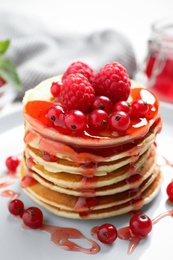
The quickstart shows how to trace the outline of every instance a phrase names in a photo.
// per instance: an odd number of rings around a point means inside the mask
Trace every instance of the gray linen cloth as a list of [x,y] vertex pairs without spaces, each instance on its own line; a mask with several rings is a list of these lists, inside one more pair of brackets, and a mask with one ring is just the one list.
[[[133,48],[127,37],[116,31],[107,29],[108,30],[97,31],[87,34],[71,34],[50,32],[45,28],[43,24],[33,18],[7,11],[0,11],[0,40],[11,39],[11,44],[6,54],[6,56],[12,60],[16,65],[18,73],[24,86],[24,90],[26,90],[33,87],[43,80],[50,77],[60,74],[73,62],[79,60],[84,62],[91,66],[93,69],[97,70],[106,63],[112,61],[118,61],[126,68],[131,78],[133,78],[137,65]],[[19,93],[18,99],[22,99],[23,93]]]

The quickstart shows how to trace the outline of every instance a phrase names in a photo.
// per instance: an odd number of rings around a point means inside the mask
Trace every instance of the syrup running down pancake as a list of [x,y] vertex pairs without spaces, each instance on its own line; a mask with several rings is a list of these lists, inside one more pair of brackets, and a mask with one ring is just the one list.
[[[26,92],[23,102],[23,113],[25,121],[25,134],[24,138],[25,146],[23,157],[20,168],[21,181],[21,185],[24,190],[31,198],[51,212],[60,216],[71,218],[77,218],[96,219],[110,217],[141,209],[146,204],[152,201],[159,191],[162,180],[162,175],[159,167],[157,164],[157,149],[155,142],[157,135],[161,130],[162,122],[159,112],[159,101],[150,91],[140,86],[135,81],[130,81],[131,86],[127,101],[133,107],[133,103],[137,100],[144,101],[148,111],[144,115],[139,111],[140,116],[124,113],[130,122],[125,129],[113,129],[110,125],[103,128],[105,129],[90,127],[89,119],[92,111],[88,110],[84,112],[86,122],[86,126],[83,130],[77,131],[76,126],[70,129],[54,116],[54,117],[48,115],[54,111],[54,106],[62,106],[61,99],[52,95],[51,88],[52,83],[57,82],[63,83],[66,79],[62,79],[61,75],[42,82],[36,87]],[[61,119],[66,117],[65,113],[70,114],[71,109],[66,109],[66,111]],[[117,112],[113,110],[109,113],[109,123],[112,114]],[[122,119],[119,116],[116,120]]]

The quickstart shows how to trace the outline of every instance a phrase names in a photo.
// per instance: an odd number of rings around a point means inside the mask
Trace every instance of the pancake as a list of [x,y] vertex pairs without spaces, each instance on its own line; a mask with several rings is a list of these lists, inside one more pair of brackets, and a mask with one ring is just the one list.
[[[136,176],[137,186],[141,182],[148,177],[148,175],[152,172],[154,167],[157,165],[155,147],[153,146],[149,151],[142,155],[136,164],[133,164],[133,168],[130,164],[126,167],[123,166],[107,175],[87,179],[86,177],[80,176],[77,181],[76,175],[72,174],[71,175],[65,172],[61,173],[61,177],[62,175],[64,180],[60,182],[60,173],[54,174],[54,178],[50,179],[51,173],[44,170],[44,168],[37,165],[30,168],[33,172],[32,171],[32,175],[37,181],[41,183],[45,186],[58,191],[61,192],[78,196],[83,192],[90,191],[94,190],[95,195],[106,195],[111,193],[115,193],[120,190],[126,190],[129,185],[130,179],[134,178],[134,174]],[[26,172],[27,168],[25,164]],[[140,171],[140,176],[138,175]],[[69,181],[71,176],[71,181]]]
[[[82,219],[98,219],[116,216],[132,211],[138,210],[153,200],[159,191],[162,181],[162,175],[159,167],[157,164],[157,149],[155,142],[157,135],[161,130],[162,124],[162,120],[159,113],[159,101],[150,91],[140,86],[135,82],[131,80],[131,88],[128,102],[132,104],[138,99],[145,100],[148,107],[147,113],[143,116],[128,115],[130,122],[128,127],[124,130],[119,131],[108,127],[103,130],[93,130],[89,124],[90,111],[85,112],[86,124],[84,130],[78,132],[67,128],[63,121],[58,125],[54,123],[55,117],[49,118],[48,112],[57,105],[63,108],[60,99],[52,96],[50,89],[52,82],[61,82],[62,76],[57,76],[42,82],[34,88],[26,92],[23,101],[23,113],[25,122],[24,126],[25,132],[24,138],[25,146],[20,167],[21,186],[26,193],[35,201],[44,207],[49,211],[57,215],[69,218]],[[26,182],[27,178],[30,178],[31,182]],[[68,110],[64,113],[68,114]]]
[[[160,171],[159,167],[156,167],[150,177],[137,189],[128,190],[123,192],[112,195],[88,198],[84,197],[78,197],[58,192],[50,189],[38,182],[38,183],[30,187],[25,188],[24,190],[28,195],[31,198],[35,201],[40,205],[44,207],[49,211],[57,215],[68,218],[72,218],[76,219],[80,218],[91,219],[100,219],[119,215],[124,214],[131,211],[137,210],[150,202],[154,199],[158,192],[162,183],[162,175]],[[21,165],[21,177],[24,177],[25,171],[24,167],[25,166]]]

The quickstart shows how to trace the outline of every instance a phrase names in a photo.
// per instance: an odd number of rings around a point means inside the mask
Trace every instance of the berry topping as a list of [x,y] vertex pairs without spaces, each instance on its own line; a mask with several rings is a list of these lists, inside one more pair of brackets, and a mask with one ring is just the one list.
[[173,203],[173,181],[169,183],[166,189],[167,194],[170,202]]
[[96,95],[101,96],[103,95],[108,97],[113,101],[111,102],[115,103],[119,101],[125,101],[129,98],[131,82],[129,78],[126,70],[120,63],[116,62],[112,62],[107,64],[98,71],[95,76],[94,88],[96,93]]
[[63,126],[64,124],[64,117],[65,113],[63,108],[61,107],[63,106],[58,105],[54,105],[50,107],[47,113],[47,116],[50,120],[51,121],[53,122],[55,126]]
[[104,110],[98,109],[93,111],[92,111],[89,116],[88,120],[88,124],[90,128],[99,130],[103,130],[107,128],[108,124],[108,115]]
[[18,199],[13,199],[15,200],[12,200],[9,202],[8,207],[9,212],[13,215],[22,217],[24,210],[24,205],[22,201]]
[[[32,117],[40,121],[44,125],[48,127],[54,128],[65,135],[69,135],[71,130],[72,135],[79,133],[79,135],[94,137],[98,134],[101,136],[106,136],[113,137],[124,134],[130,135],[133,131],[133,135],[140,128],[142,134],[145,130],[147,131],[151,119],[155,119],[157,117],[159,109],[159,103],[157,98],[148,89],[137,87],[131,88],[131,80],[130,80],[126,70],[120,63],[116,62],[108,63],[97,72],[93,71],[93,69],[86,64],[80,61],[72,63],[63,74],[61,81],[51,82],[50,89],[53,99],[50,95],[50,101],[33,100],[27,103],[25,107],[24,113],[28,114]],[[95,133],[98,129],[99,133]]]
[[83,112],[88,112],[90,109],[95,98],[95,93],[93,88],[87,78],[81,74],[77,73],[75,74],[71,74],[69,75],[64,79],[62,89],[60,93],[60,100],[63,106],[68,110],[80,110]]
[[15,172],[17,168],[19,165],[20,161],[18,157],[16,156],[10,156],[6,159],[5,163],[7,168],[10,172]]
[[50,89],[51,93],[53,96],[54,97],[58,97],[60,93],[62,85],[62,82],[53,82]]
[[131,121],[130,122],[130,118],[128,114],[122,111],[117,111],[115,112],[114,112],[110,115],[109,120],[109,124],[110,128],[114,131],[121,132],[126,131],[130,125]]
[[99,240],[100,241],[105,244],[111,244],[116,240],[117,236],[117,230],[115,226],[111,224],[107,223],[106,223],[102,225],[101,225],[98,230],[97,235],[97,236]]
[[39,208],[35,207],[30,207],[26,209],[23,214],[22,219],[25,225],[33,229],[41,228],[43,221],[43,214],[41,210]]
[[130,225],[130,229],[134,236],[136,236],[142,239],[143,238],[144,238],[149,234],[152,229],[152,222],[150,218],[146,215],[142,213],[137,213],[131,217],[129,225]]
[[94,72],[92,68],[88,65],[83,62],[79,61],[75,62],[73,62],[67,69],[64,73],[62,79],[63,82],[64,80],[69,74],[73,74],[80,73],[86,77],[89,81],[91,83],[93,82],[94,78]]
[[104,96],[99,96],[97,97],[96,97],[92,105],[92,108],[93,110],[98,109],[104,110],[105,112],[109,114],[111,112],[112,108],[112,103],[110,99],[108,97]]
[[132,110],[131,112],[132,116],[137,117],[145,117],[149,110],[149,106],[148,106],[147,102],[146,102],[141,99],[136,99],[138,100],[133,101],[131,107],[132,105]]
[[64,120],[65,122],[65,126],[69,129],[75,132],[84,131],[86,127],[87,121],[86,117],[84,113],[78,110],[72,110],[70,111],[68,112],[70,113],[67,113]]

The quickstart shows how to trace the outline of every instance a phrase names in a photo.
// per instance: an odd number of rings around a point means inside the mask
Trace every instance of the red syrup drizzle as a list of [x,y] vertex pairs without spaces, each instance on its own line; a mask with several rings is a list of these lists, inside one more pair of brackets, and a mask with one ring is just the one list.
[[[100,248],[98,244],[94,241],[85,237],[79,230],[72,228],[59,227],[55,226],[47,225],[43,225],[41,229],[51,234],[51,241],[57,245],[59,247],[66,250],[84,252],[82,253],[94,254],[98,253],[100,250]],[[86,248],[78,245],[75,243],[69,240],[71,240],[72,239],[82,239],[87,241],[91,246],[90,248]]]
[[[26,188],[34,185],[38,183],[38,182],[33,176],[34,172],[28,168],[25,176],[21,179],[20,184],[22,188]],[[28,165],[32,166],[34,163],[32,159],[33,158],[29,158],[29,160],[27,160],[27,167]]]
[[[43,134],[45,133],[45,126],[50,129],[55,130],[64,135],[72,136],[72,137],[76,136],[73,132],[63,127],[59,127],[54,125],[49,118],[45,116],[50,107],[54,104],[53,103],[48,101],[34,100],[33,101],[29,101],[25,106],[23,111],[25,119],[30,123],[34,130],[35,129],[39,129],[39,132]],[[143,88],[133,88],[131,89],[130,98],[133,100],[131,101],[142,98],[144,100],[146,100],[150,107],[149,113],[146,116],[145,121],[144,119],[132,120],[132,124],[131,125],[127,131],[127,135],[135,135],[144,136],[148,131],[149,126],[150,128],[150,119],[155,120],[158,116],[159,106],[159,102],[157,98],[148,90]],[[89,137],[94,139],[96,138],[103,137],[101,133],[95,132],[88,128],[83,132],[80,133],[80,137],[88,139]],[[115,133],[110,131],[109,136],[111,138],[116,138],[114,137],[117,136],[117,132],[115,136]]]
[[78,213],[81,218],[87,218],[94,207],[98,205],[99,204],[98,202],[98,198],[96,197],[78,197],[75,204],[74,208]]
[[7,181],[1,182],[0,184],[0,188],[3,188],[9,186],[15,182],[13,180],[9,180]]
[[15,192],[11,190],[4,190],[1,194],[1,196],[6,197],[11,197],[11,200],[16,199],[19,197],[19,193]]
[[26,188],[34,185],[38,183],[37,180],[35,180],[32,176],[28,175],[25,175],[21,180],[20,184],[22,188]]

